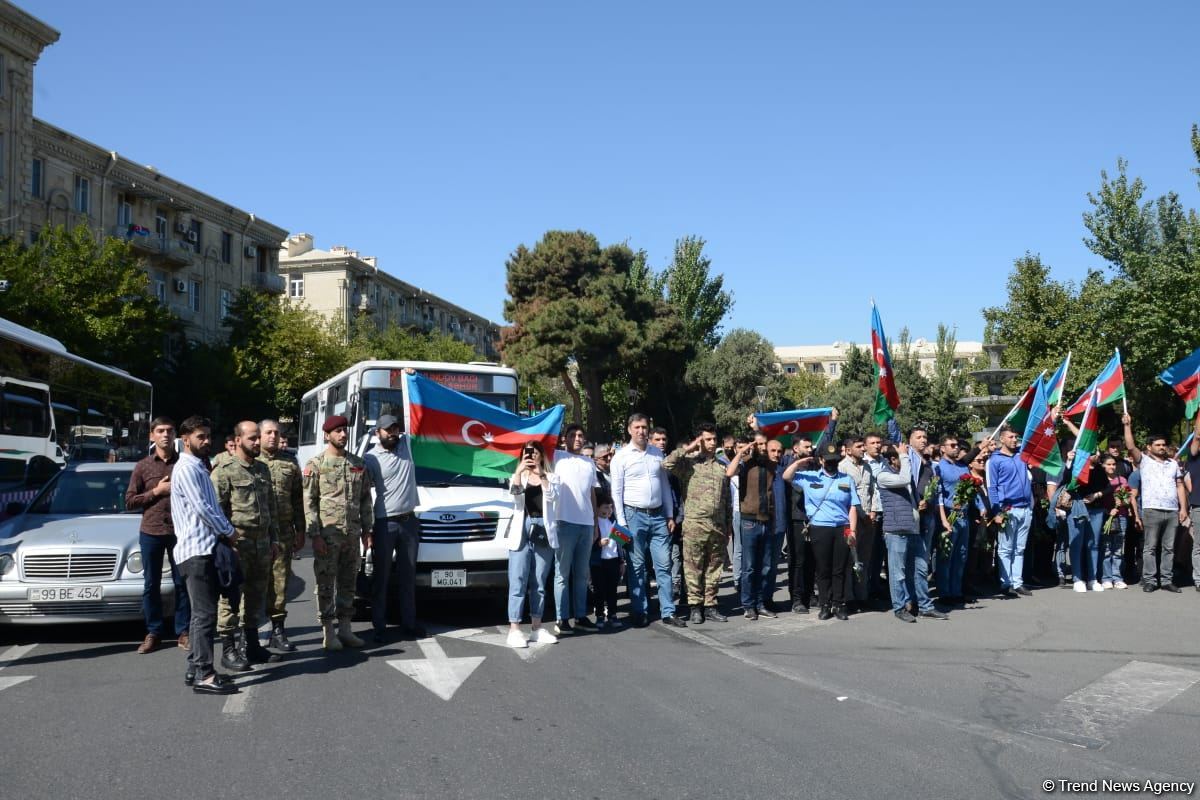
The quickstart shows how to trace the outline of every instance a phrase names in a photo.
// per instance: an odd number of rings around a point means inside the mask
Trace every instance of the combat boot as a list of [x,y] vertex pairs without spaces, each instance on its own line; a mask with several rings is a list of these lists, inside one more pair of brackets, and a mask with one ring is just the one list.
[[337,634],[337,638],[343,644],[349,647],[362,647],[366,642],[354,635],[352,630],[350,621],[340,621],[338,625]]
[[335,623],[330,621],[326,621],[322,623],[323,639],[323,648],[328,651],[339,651],[343,649],[343,645],[336,634],[335,627]]
[[272,631],[268,643],[268,647],[283,652],[294,652],[297,648],[289,640],[286,634],[284,626],[282,622],[275,622],[272,627]]
[[267,649],[263,648],[259,639],[258,630],[255,628],[245,628],[243,631],[243,650],[246,661],[251,664],[258,663],[267,663],[270,659],[272,654]]
[[231,632],[221,636],[222,652],[221,663],[222,667],[231,672],[244,672],[250,670],[250,665],[241,653],[236,634]]

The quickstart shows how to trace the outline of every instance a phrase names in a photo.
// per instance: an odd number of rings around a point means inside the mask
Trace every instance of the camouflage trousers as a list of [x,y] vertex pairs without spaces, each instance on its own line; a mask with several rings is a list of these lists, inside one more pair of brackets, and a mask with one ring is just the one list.
[[280,542],[278,555],[271,564],[271,576],[266,588],[266,603],[267,611],[273,623],[282,623],[286,617],[287,585],[292,574],[293,538],[286,536]]
[[717,593],[724,560],[726,537],[718,527],[710,523],[684,520],[682,542],[683,569],[687,590],[689,607],[717,606]]
[[318,618],[322,622],[351,621],[355,608],[354,601],[357,575],[361,560],[358,539],[327,528],[321,534],[325,542],[325,555],[319,555],[314,552],[314,565]]
[[265,531],[253,531],[238,529],[238,538],[234,546],[238,554],[238,563],[243,575],[243,582],[240,588],[241,596],[240,611],[234,608],[227,597],[222,595],[219,600],[217,614],[217,632],[218,636],[230,634],[240,627],[257,628],[262,621],[265,598],[271,567],[270,543],[269,534]]

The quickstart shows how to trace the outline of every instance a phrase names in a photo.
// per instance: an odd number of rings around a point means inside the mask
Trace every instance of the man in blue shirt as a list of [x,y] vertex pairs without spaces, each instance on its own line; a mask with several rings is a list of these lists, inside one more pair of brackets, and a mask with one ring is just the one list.
[[[940,443],[941,459],[934,468],[939,480],[940,519],[945,538],[949,538],[948,547],[940,538],[937,544],[936,574],[939,597],[943,603],[952,603],[962,599],[963,595],[962,585],[968,549],[970,508],[956,508],[954,499],[960,478],[969,473],[968,465],[959,460],[961,451],[958,439],[955,435],[944,435]],[[957,517],[952,525],[949,518],[956,512]]]
[[1024,553],[1032,519],[1031,500],[1031,485],[1026,465],[1016,454],[1021,440],[1016,431],[1006,425],[999,434],[1001,449],[991,455],[987,463],[987,480],[991,508],[995,515],[992,520],[1000,526],[997,546],[1001,587],[1006,597],[1014,598],[1020,595],[1032,595],[1031,591],[1023,586]]
[[854,480],[837,468],[842,455],[837,444],[827,441],[817,451],[823,467],[819,470],[800,471],[801,461],[793,462],[784,472],[783,478],[804,494],[815,566],[815,573],[821,609],[818,619],[826,620],[836,615],[841,621],[848,618],[845,606],[845,572],[850,556],[849,548],[854,545],[858,522],[856,508],[860,503]]

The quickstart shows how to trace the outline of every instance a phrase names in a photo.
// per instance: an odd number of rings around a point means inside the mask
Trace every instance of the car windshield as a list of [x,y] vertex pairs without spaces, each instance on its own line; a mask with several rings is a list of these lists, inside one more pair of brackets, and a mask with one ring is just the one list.
[[125,492],[129,482],[130,471],[104,470],[100,471],[68,471],[59,473],[53,481],[46,486],[30,507],[27,514],[116,514],[126,512]]

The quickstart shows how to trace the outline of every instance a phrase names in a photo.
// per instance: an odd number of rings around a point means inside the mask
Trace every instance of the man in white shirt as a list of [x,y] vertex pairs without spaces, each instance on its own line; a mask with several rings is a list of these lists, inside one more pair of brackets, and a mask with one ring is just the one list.
[[[1189,523],[1188,503],[1182,474],[1164,435],[1153,434],[1148,437],[1146,453],[1136,446],[1131,428],[1132,420],[1127,413],[1122,416],[1125,442],[1131,459],[1141,475],[1141,487],[1140,491],[1144,536],[1142,588],[1144,592],[1151,592],[1158,588],[1175,593],[1181,592],[1172,582],[1174,555],[1174,542],[1177,526]],[[1156,550],[1161,543],[1161,561],[1156,561]]]
[[573,630],[570,623],[573,615],[578,627],[592,629],[596,627],[587,616],[587,590],[591,551],[597,530],[596,493],[599,484],[595,461],[581,453],[587,439],[580,424],[568,425],[563,439],[567,449],[553,452],[553,470],[559,482],[556,513],[557,521],[558,547],[555,551],[555,604],[558,619],[555,634],[571,634]]
[[674,616],[675,609],[670,572],[670,535],[674,528],[674,511],[667,470],[663,466],[663,453],[649,444],[649,418],[643,413],[636,412],[629,417],[627,428],[631,441],[616,453],[611,464],[612,493],[617,524],[629,530],[632,537],[630,595],[635,626],[642,627],[646,624],[646,551],[650,552],[658,588],[661,619],[664,624],[677,627],[686,627],[686,622]]

